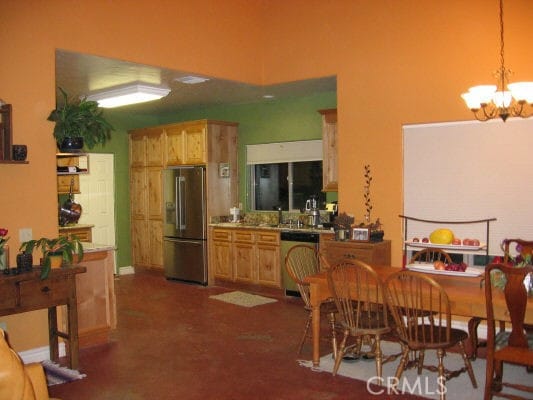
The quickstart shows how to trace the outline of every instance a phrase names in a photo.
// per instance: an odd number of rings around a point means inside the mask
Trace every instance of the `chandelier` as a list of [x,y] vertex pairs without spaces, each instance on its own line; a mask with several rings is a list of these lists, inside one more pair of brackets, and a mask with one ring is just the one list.
[[[505,122],[508,117],[519,117],[526,118],[532,116],[533,100],[533,82],[523,82],[509,83],[509,78],[512,73],[511,69],[506,69],[504,59],[504,35],[503,12],[503,0],[500,0],[499,4],[500,36],[500,65],[498,69],[494,74],[498,85],[482,85],[471,87],[468,92],[462,94],[461,96],[474,114],[477,120],[484,121],[499,117]],[[505,90],[506,85],[508,90]]]

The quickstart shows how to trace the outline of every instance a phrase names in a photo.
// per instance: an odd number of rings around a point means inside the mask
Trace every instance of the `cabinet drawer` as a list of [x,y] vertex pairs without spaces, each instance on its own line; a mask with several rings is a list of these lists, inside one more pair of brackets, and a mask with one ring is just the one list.
[[59,194],[69,193],[70,189],[71,181],[72,183],[72,189],[73,193],[80,193],[79,175],[57,175],[57,190]]
[[17,300],[16,291],[16,286],[10,282],[0,281],[0,291],[2,295],[0,299],[0,309],[5,309],[14,308],[16,305],[16,298]]
[[233,238],[235,242],[239,242],[252,243],[255,241],[255,236],[253,232],[252,231],[242,230],[237,230],[233,232]]
[[213,240],[224,241],[231,241],[231,231],[227,230],[219,230],[215,229],[214,231],[213,229]]
[[49,279],[42,281],[23,281],[19,283],[20,302],[20,306],[24,308],[37,307],[42,308],[56,305],[69,297],[69,287],[68,280],[63,278],[53,279]]
[[280,239],[279,240],[280,236],[279,233],[269,232],[259,232],[259,231],[256,233],[257,237],[257,242],[273,244],[278,244]]

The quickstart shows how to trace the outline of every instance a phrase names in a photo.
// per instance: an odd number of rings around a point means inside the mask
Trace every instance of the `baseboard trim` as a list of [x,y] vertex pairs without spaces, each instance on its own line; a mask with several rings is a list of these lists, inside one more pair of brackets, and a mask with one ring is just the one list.
[[133,266],[126,266],[124,267],[120,267],[119,270],[119,275],[124,275],[135,274],[135,270]]
[[[41,362],[45,360],[50,360],[50,346],[44,346],[24,351],[18,353],[24,363],[28,363]],[[59,356],[62,357],[66,356],[66,348],[65,343],[59,343]]]

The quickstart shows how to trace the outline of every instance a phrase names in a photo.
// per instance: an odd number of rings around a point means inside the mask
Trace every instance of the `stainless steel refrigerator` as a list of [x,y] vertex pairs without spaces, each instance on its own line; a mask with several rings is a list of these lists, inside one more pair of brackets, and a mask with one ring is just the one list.
[[163,175],[163,180],[165,215],[163,230],[164,260],[164,266],[165,276],[170,279],[174,279],[207,285],[207,251],[206,190],[205,167],[199,166],[192,167],[181,167],[166,169]]

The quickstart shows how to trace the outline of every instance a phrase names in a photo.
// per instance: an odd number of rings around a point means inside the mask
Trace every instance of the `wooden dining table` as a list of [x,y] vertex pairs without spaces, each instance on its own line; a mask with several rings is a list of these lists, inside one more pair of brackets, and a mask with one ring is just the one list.
[[[486,318],[485,291],[483,284],[483,274],[477,277],[455,276],[449,275],[427,274],[437,281],[445,290],[449,298],[451,311],[453,316]],[[328,285],[326,271],[309,276],[304,280],[310,284],[310,300],[312,308],[313,363],[314,367],[320,364],[320,306],[323,301],[331,297],[331,293]],[[494,291],[493,296],[495,320],[510,321],[502,291]],[[374,268],[382,281],[395,272],[399,271],[403,268],[377,264]],[[526,323],[533,324],[533,297],[529,297],[525,318]]]

